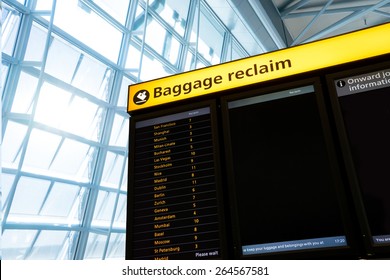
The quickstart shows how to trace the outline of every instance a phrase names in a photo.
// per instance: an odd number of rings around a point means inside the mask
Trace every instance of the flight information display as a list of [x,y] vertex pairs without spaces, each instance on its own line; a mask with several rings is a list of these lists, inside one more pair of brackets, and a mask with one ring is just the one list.
[[221,239],[220,233],[221,227],[217,190],[214,135],[211,114],[211,106],[201,108],[148,119],[135,122],[134,176],[133,195],[133,213],[131,233],[132,237],[132,259],[215,259],[222,258]]
[[366,73],[337,79],[333,80],[337,95],[337,99],[339,104],[353,162],[354,169],[363,199],[364,207],[368,222],[373,243],[377,245],[390,244],[390,68],[367,72]]
[[266,254],[325,249],[348,246],[336,189],[338,184],[329,155],[329,147],[326,140],[324,125],[314,84],[270,92],[262,95],[252,92],[251,96],[244,98],[238,95],[226,98],[228,113],[226,118],[230,136],[231,164],[230,168],[237,212],[239,255],[245,257]]

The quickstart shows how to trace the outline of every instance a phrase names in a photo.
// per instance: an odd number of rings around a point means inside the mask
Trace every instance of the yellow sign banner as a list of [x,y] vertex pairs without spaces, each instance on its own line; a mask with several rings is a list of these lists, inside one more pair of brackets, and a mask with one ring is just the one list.
[[386,24],[302,45],[293,47],[213,66],[162,78],[129,86],[128,111],[132,112],[141,109],[218,92],[271,80],[292,75],[329,67],[372,57],[390,53],[390,23]]

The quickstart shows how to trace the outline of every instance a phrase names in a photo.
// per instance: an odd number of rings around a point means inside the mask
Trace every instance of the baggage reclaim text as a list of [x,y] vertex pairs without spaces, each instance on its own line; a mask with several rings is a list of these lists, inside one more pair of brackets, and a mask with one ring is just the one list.
[[[222,84],[224,80],[221,74],[213,77],[209,77],[202,80],[196,80],[192,82],[187,82],[183,84],[177,84],[172,87],[154,87],[154,98],[158,98],[162,96],[167,96],[172,95],[176,97],[182,94],[190,94],[194,90],[199,89],[208,90],[212,88],[215,84]],[[283,70],[292,67],[292,63],[290,59],[285,59],[287,60],[277,61],[269,60],[268,64],[264,64],[260,65],[256,64],[244,70],[240,70],[232,72],[227,73],[227,81],[230,82],[248,77],[256,76],[266,74],[272,72]]]

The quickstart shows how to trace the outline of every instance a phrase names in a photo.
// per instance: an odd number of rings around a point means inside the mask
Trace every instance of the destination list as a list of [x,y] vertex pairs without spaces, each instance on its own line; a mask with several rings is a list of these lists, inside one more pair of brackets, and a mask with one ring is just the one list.
[[135,259],[193,259],[220,258],[220,245],[217,201],[210,108],[204,108],[157,118],[136,122],[135,164],[134,171],[135,180],[134,191],[133,254]]

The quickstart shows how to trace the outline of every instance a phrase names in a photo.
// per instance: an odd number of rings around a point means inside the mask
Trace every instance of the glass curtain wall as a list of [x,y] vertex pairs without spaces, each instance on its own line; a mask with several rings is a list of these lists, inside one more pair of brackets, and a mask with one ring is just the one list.
[[2,171],[1,182],[1,201],[2,259],[123,259],[125,254],[128,139],[129,131],[129,117],[126,112],[127,88],[129,84],[156,78],[240,58],[248,55],[223,24],[218,20],[204,0],[141,0],[137,1],[121,0],[3,0],[2,5],[2,53],[1,84],[2,93],[1,156]]

